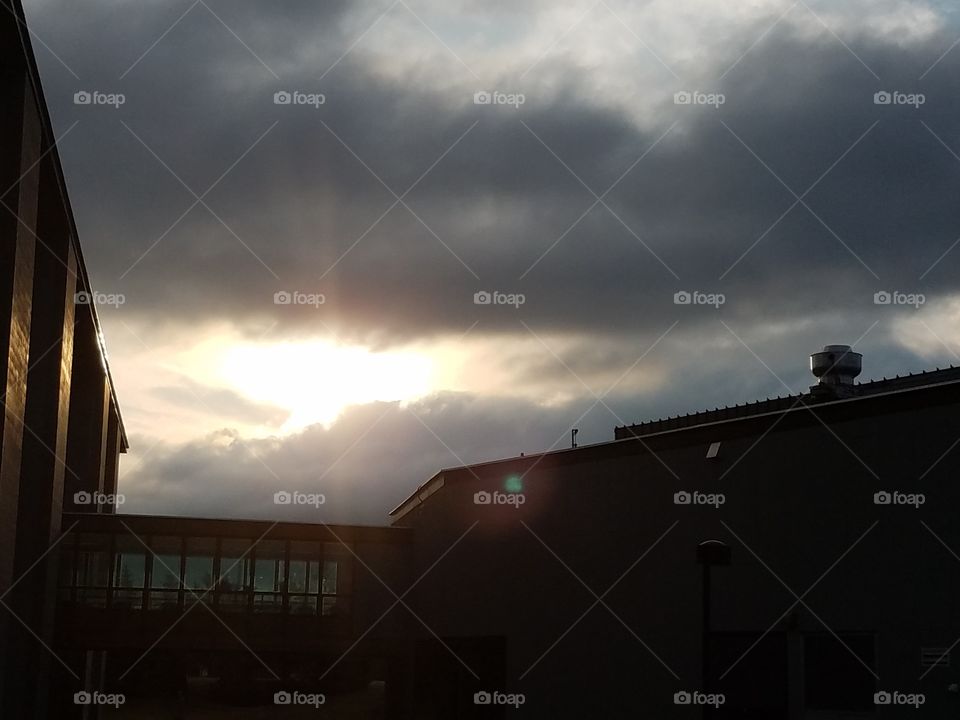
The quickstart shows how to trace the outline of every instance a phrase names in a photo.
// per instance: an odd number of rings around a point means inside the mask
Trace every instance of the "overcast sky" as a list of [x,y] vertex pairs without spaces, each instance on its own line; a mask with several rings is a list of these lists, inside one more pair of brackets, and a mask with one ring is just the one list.
[[[864,380],[960,362],[960,47],[960,20],[948,3],[887,0],[722,2],[710,0],[544,2],[401,0],[260,3],[252,0],[26,0],[27,12],[89,271],[101,301],[99,310],[132,449],[122,464],[123,511],[382,523],[387,511],[442,467],[567,446],[574,424],[583,443],[611,440],[615,425],[804,390],[810,383],[807,355],[827,343],[854,343],[864,355]],[[282,489],[325,494],[321,509],[275,506],[273,493]],[[475,302],[481,292],[500,293],[490,305]]]

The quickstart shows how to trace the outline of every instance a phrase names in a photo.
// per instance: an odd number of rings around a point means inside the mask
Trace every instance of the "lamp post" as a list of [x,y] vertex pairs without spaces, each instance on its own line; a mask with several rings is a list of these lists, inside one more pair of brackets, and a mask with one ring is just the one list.
[[702,689],[704,693],[708,692],[708,684],[707,680],[709,667],[707,650],[709,634],[711,626],[711,567],[716,566],[725,566],[731,563],[731,549],[726,543],[717,539],[707,539],[698,544],[696,550],[697,563],[701,565],[702,571],[702,624],[701,679]]

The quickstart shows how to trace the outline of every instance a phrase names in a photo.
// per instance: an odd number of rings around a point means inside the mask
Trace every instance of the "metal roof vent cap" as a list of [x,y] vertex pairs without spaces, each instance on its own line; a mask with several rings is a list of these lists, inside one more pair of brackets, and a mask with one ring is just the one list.
[[825,345],[821,351],[810,355],[810,365],[811,371],[819,380],[818,384],[811,387],[811,392],[816,395],[830,395],[836,397],[847,397],[855,394],[854,380],[862,371],[862,354],[853,351],[849,345]]

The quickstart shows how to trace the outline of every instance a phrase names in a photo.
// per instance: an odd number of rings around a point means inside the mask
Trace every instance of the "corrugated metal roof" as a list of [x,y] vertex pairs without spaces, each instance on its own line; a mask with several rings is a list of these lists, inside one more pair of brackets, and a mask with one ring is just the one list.
[[[819,402],[810,393],[805,393],[762,400],[647,421],[615,428],[615,438],[634,437],[730,419],[740,418],[788,409],[796,405]],[[863,397],[879,393],[960,380],[960,368],[952,365],[946,368],[886,378],[855,384],[852,398]]]

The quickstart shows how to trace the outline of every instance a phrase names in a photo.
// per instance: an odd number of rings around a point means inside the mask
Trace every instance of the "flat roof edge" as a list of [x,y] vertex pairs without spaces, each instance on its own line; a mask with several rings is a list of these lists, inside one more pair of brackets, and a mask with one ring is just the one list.
[[[525,460],[539,461],[540,458],[553,457],[600,447],[639,442],[652,438],[656,438],[696,430],[743,422],[761,418],[846,405],[862,401],[875,400],[937,388],[960,386],[960,379],[942,381],[839,399],[809,403],[802,402],[810,396],[804,394],[796,396],[797,402],[792,406],[771,411],[723,419],[664,430],[647,434],[636,435],[579,446],[575,448],[565,448],[487,461],[466,465],[443,468],[428,481],[420,486],[389,514],[400,519],[429,496],[420,497],[422,491],[433,479],[455,472],[471,471],[497,465]],[[632,426],[621,426],[628,429]]]

